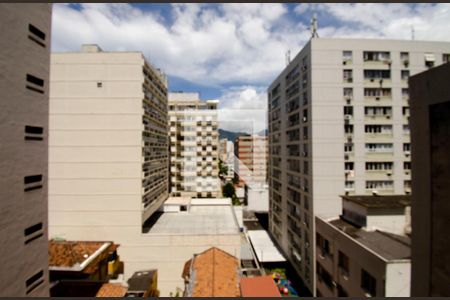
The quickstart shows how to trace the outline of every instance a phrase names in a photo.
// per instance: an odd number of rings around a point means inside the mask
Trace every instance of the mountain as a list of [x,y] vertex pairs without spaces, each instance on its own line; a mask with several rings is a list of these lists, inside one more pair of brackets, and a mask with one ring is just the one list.
[[226,138],[228,140],[234,142],[236,138],[240,137],[238,136],[248,135],[247,133],[241,132],[235,132],[224,130],[219,128],[219,138],[222,139]]
[[257,133],[257,135],[262,136],[268,136],[268,129],[265,129]]

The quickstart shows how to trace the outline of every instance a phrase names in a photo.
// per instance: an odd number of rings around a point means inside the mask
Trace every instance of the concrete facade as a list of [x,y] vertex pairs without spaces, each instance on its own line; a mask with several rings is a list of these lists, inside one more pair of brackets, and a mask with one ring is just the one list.
[[170,142],[171,164],[170,168],[171,176],[171,194],[174,196],[209,197],[218,197],[220,194],[220,183],[218,175],[219,145],[219,138],[217,116],[217,110],[218,100],[213,100],[201,101],[199,93],[188,93],[178,92],[169,94],[170,138]]
[[234,163],[235,159],[234,150],[234,143],[225,139],[221,139],[219,142],[219,158],[227,168],[228,171],[224,179],[231,180],[234,178]]
[[408,77],[434,66],[440,65],[444,60],[443,54],[450,52],[450,43],[367,39],[331,39],[315,38],[310,40],[270,86],[268,90],[269,136],[269,170],[270,200],[269,229],[311,292],[315,293],[315,255],[314,216],[319,215],[331,217],[339,214],[342,204],[335,199],[342,194],[403,194],[411,192],[411,173],[408,92]]
[[[450,63],[444,65],[416,75],[410,78],[411,109],[412,157],[414,162],[412,181],[413,185],[412,214],[412,274],[411,295],[417,297],[435,296],[446,297],[450,296],[450,265],[450,244],[447,232],[450,218],[449,214],[450,208],[448,200],[450,193],[450,158],[449,153],[450,129],[450,90],[448,82],[450,75]],[[446,53],[447,61],[450,61],[450,50]]]
[[38,297],[49,296],[47,209],[48,177],[48,141],[49,77],[51,34],[51,20],[52,8],[51,4],[24,4],[2,3],[0,7],[0,37],[2,41],[0,57],[2,101],[0,101],[0,135],[2,142],[0,149],[1,160],[0,167],[3,174],[0,180],[0,263],[0,297],[23,297],[27,296]]
[[238,185],[243,186],[246,184],[261,183],[263,184],[267,182],[267,160],[268,154],[267,137],[263,136],[239,136],[234,143],[234,150],[236,158],[234,170],[235,168],[236,175],[239,179]]
[[269,190],[267,184],[259,184],[255,184],[245,185],[245,191],[244,204],[246,207],[245,209],[249,211],[262,212],[268,212],[269,208]]

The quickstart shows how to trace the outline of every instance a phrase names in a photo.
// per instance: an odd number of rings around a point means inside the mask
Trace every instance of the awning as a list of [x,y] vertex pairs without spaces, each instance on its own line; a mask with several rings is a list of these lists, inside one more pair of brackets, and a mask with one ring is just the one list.
[[248,234],[250,241],[257,256],[257,258],[260,263],[267,262],[282,262],[286,261],[286,260],[277,248],[266,231],[264,230],[256,230],[252,231],[248,231]]
[[435,60],[435,58],[434,54],[428,53],[426,53],[425,56],[425,61],[428,62],[434,62]]

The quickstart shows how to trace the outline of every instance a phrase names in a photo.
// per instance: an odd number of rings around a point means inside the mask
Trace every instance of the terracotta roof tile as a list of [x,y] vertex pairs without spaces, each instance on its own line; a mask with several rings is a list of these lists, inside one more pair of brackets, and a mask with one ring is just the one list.
[[243,278],[240,281],[241,291],[242,297],[281,297],[277,287],[272,277],[270,276],[261,276],[257,277],[253,277]]
[[97,291],[96,297],[124,297],[128,289],[127,287],[120,284],[104,283],[101,287],[98,292]]
[[238,276],[238,260],[233,256],[217,248],[213,247],[194,257],[193,266],[193,270],[195,273],[195,281],[193,284],[192,295],[188,296],[197,297],[239,297],[240,295]]

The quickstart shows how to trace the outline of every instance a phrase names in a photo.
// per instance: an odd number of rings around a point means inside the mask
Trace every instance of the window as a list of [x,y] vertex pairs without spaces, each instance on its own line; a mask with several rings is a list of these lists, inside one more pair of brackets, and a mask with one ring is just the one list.
[[344,130],[346,134],[352,134],[353,132],[353,125],[344,125]]
[[401,79],[404,80],[408,80],[408,77],[409,79],[410,74],[409,70],[401,70]]
[[347,64],[347,63],[352,61],[352,51],[343,51],[343,63],[344,65]]
[[97,87],[100,88],[102,87],[102,82],[97,82]]
[[450,54],[444,54],[443,53],[442,58],[443,63],[447,63],[450,62]]
[[345,272],[345,275],[349,276],[349,258],[345,254],[340,251],[338,253],[338,265],[341,270]]
[[425,56],[425,66],[429,68],[434,66],[435,62],[435,59],[434,54],[430,53],[426,53]]
[[25,285],[26,283],[27,292],[26,290],[27,295],[44,282],[43,276],[44,274],[43,270],[41,270],[26,280]]
[[43,140],[43,127],[33,126],[26,125],[25,128],[25,140]]
[[353,152],[353,145],[352,143],[348,143],[344,145],[344,152],[346,153]]
[[29,84],[26,85],[26,88],[35,92],[43,94],[44,92],[45,91],[41,88],[38,87],[44,87],[44,80],[35,76],[28,74],[26,75],[26,79]]
[[393,189],[393,181],[374,180],[372,181],[366,181],[366,189]]
[[390,79],[391,77],[391,71],[389,70],[364,70],[364,79],[367,79],[372,81],[375,79]]
[[36,43],[41,46],[45,48],[46,47],[45,43],[45,39],[46,37],[45,33],[33,25],[31,24],[29,24],[28,29],[29,29],[29,33],[28,38]]
[[411,170],[411,162],[404,162],[404,170]]
[[331,257],[330,246],[329,241],[323,237],[318,233],[317,232],[316,239],[316,243],[318,247],[321,251],[321,255],[324,257],[329,256],[327,257]]
[[346,171],[350,170],[354,170],[354,163],[352,162],[346,162],[345,165],[345,169]]
[[353,95],[353,88],[344,88],[343,91],[344,97],[352,97]]
[[348,115],[353,116],[353,107],[351,106],[344,106],[344,115]]
[[384,153],[393,152],[393,144],[391,143],[366,143],[365,146],[366,152],[373,153],[371,152],[375,152]]
[[400,59],[405,66],[406,68],[409,64],[409,53],[407,52],[401,52],[400,55]]
[[343,78],[344,82],[351,83],[353,81],[352,70],[343,70]]
[[391,89],[389,88],[364,88],[364,96],[367,97],[390,97],[391,95]]
[[25,242],[23,243],[27,244],[43,236],[43,230],[42,232],[43,226],[43,224],[42,223],[38,223],[36,224],[31,226],[25,229],[24,232]]
[[408,88],[402,88],[402,97],[408,97],[409,96],[409,92]]
[[344,290],[342,286],[338,284],[337,286],[338,296],[339,297],[348,297],[348,293]]
[[317,270],[318,280],[325,283],[330,290],[333,290],[333,281],[331,276],[318,262],[316,268]]
[[29,191],[42,188],[42,183],[43,177],[40,173],[39,175],[32,175],[24,177],[24,184],[25,186],[24,191]]
[[364,61],[388,61],[390,58],[390,53],[388,52],[382,52],[368,51],[364,51],[363,53]]
[[372,296],[375,296],[376,294],[376,279],[363,269],[361,271],[361,288],[365,291]]
[[366,170],[392,170],[393,168],[393,162],[366,162]]
[[405,152],[409,152],[411,151],[411,147],[410,143],[404,143],[403,146],[403,151]]

